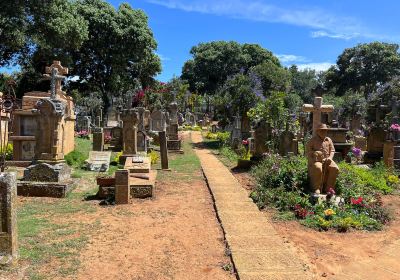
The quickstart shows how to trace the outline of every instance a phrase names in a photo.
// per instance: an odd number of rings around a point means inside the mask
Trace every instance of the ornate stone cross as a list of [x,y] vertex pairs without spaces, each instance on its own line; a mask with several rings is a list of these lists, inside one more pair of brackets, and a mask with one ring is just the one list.
[[51,99],[56,99],[57,93],[60,93],[62,90],[62,86],[61,81],[67,78],[64,75],[68,74],[68,68],[64,67],[62,67],[60,61],[53,61],[53,64],[45,69],[46,74],[44,74],[45,77],[50,79],[51,81]]
[[312,127],[313,132],[313,136],[316,135],[316,129],[321,122],[321,113],[333,112],[335,106],[331,105],[322,105],[323,101],[323,97],[315,97],[314,101],[314,105],[308,104],[304,104],[303,107],[303,111],[306,112],[312,112],[313,114],[313,129]]

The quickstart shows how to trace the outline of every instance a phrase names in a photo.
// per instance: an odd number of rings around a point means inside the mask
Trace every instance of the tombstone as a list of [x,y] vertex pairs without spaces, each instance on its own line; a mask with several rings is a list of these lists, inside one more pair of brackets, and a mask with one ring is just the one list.
[[382,159],[383,155],[384,144],[386,139],[386,132],[383,128],[379,127],[373,127],[369,132],[367,138],[367,152],[364,157],[365,163],[372,163],[380,161]]
[[178,115],[178,122],[179,126],[182,126],[184,124],[185,120],[185,119],[182,113],[179,112]]
[[254,157],[258,158],[268,151],[267,141],[271,140],[272,133],[270,125],[264,121],[259,121],[261,122],[258,122],[254,129],[253,135],[254,141],[254,148],[252,151]]
[[241,121],[241,117],[237,115],[238,116],[234,116],[233,126],[231,134],[231,145],[233,149],[237,149],[240,144],[242,140],[242,136]]
[[282,156],[288,156],[288,154],[298,155],[298,143],[295,137],[294,133],[290,132],[292,131],[287,131],[282,132],[280,136],[279,147],[279,154]]
[[218,126],[216,124],[212,124],[211,128],[211,132],[213,133],[217,133],[218,131]]
[[104,149],[104,135],[103,128],[95,128],[93,131],[93,151],[103,151]]
[[152,129],[152,131],[157,132],[167,131],[166,130],[166,117],[165,112],[157,110],[158,111],[154,111],[151,115]]
[[321,97],[315,97],[314,101],[314,105],[308,104],[304,104],[303,107],[303,111],[305,112],[309,112],[313,113],[313,124],[312,128],[314,137],[316,134],[316,129],[321,123],[321,113],[333,112],[334,108],[332,105],[322,105],[323,103],[323,98]]
[[123,154],[125,159],[127,156],[136,155],[138,151],[137,146],[137,142],[138,126],[140,121],[139,117],[139,113],[137,109],[125,109],[122,114],[123,127],[122,131],[123,143]]
[[160,131],[158,132],[159,136],[160,148],[161,164],[161,168],[164,170],[168,170],[169,168],[168,156],[167,141],[166,132],[164,131]]
[[145,132],[141,131],[138,131],[137,134],[137,151],[139,152],[143,152],[147,154],[148,142],[147,136]]
[[95,151],[90,151],[89,154],[89,158],[85,161],[86,167],[86,169],[90,171],[101,172],[107,172],[109,168],[110,162],[111,152]]
[[354,134],[355,135],[359,135],[359,133],[361,130],[361,119],[362,119],[360,114],[356,114],[351,120],[351,125],[350,123],[351,130]]
[[14,173],[0,173],[0,201],[1,221],[0,244],[0,266],[10,266],[14,265],[17,261],[18,257],[18,239],[17,235],[18,231],[17,224],[16,199],[17,195],[16,174]]
[[13,142],[13,159],[16,161],[27,161],[28,163],[34,159],[50,161],[58,161],[63,160],[64,156],[74,150],[74,132],[76,116],[75,116],[73,100],[62,91],[61,82],[66,77],[59,75],[68,73],[68,69],[61,66],[60,62],[56,61],[49,67],[46,67],[46,73],[51,73],[51,75],[45,74],[45,77],[51,79],[51,92],[33,92],[25,93],[22,99],[22,108],[14,112],[13,134],[10,138]]
[[398,97],[393,97],[392,100],[392,107],[391,116],[392,114],[391,124],[399,124],[400,120],[399,114],[398,110],[400,105],[400,101],[396,98]]
[[117,151],[121,151],[123,148],[123,143],[122,128],[120,127],[115,127],[111,128],[111,139],[110,143],[109,148],[110,149]]

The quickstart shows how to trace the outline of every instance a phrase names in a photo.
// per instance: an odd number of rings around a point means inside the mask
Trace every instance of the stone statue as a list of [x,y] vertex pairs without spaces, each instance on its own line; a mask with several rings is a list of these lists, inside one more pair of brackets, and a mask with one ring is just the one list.
[[339,172],[339,169],[337,165],[333,160],[334,155],[335,151],[333,143],[331,139],[327,135],[328,127],[324,124],[320,124],[316,129],[316,135],[311,138],[307,144],[306,150],[307,154],[308,162],[308,172],[311,182],[311,187],[313,192],[317,194],[323,192],[325,193],[331,188],[335,189],[336,180]]

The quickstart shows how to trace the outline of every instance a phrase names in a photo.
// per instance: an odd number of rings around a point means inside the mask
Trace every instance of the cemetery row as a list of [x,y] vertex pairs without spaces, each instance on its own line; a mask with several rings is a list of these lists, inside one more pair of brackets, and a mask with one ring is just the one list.
[[[2,110],[0,132],[1,130],[2,171],[7,167],[15,167],[23,171],[22,179],[14,173],[5,172],[1,174],[2,239],[1,246],[2,264],[13,264],[18,257],[15,200],[17,195],[28,196],[64,198],[71,190],[74,180],[71,176],[72,168],[64,160],[75,152],[75,137],[87,138],[92,141],[92,150],[85,162],[86,169],[100,174],[97,179],[99,190],[97,195],[99,199],[115,200],[115,204],[127,204],[134,198],[148,198],[154,196],[157,171],[151,168],[152,160],[151,153],[159,152],[161,159],[161,170],[169,171],[168,153],[182,153],[182,140],[178,131],[180,126],[195,127],[197,123],[207,125],[207,117],[201,118],[187,110],[184,114],[179,112],[175,97],[167,108],[150,111],[143,107],[112,108],[104,121],[100,116],[93,123],[90,116],[76,116],[73,99],[62,90],[62,82],[68,73],[68,69],[62,66],[59,61],[54,61],[52,65],[46,68],[45,78],[50,80],[51,86],[48,92],[29,92],[24,94],[20,106],[16,106],[11,84],[10,91],[2,96],[3,104],[8,106]],[[118,157],[118,169],[112,177],[100,175],[109,170],[112,154]]]

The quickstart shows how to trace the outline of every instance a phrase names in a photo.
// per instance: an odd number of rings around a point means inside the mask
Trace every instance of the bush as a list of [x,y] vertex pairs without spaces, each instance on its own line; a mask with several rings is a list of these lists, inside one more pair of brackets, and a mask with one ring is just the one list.
[[284,213],[292,211],[295,217],[300,220],[303,225],[321,230],[326,230],[333,228],[341,232],[345,232],[351,229],[378,230],[391,220],[390,214],[383,206],[381,195],[393,191],[392,185],[398,184],[398,179],[380,163],[371,169],[362,168],[342,162],[338,165],[341,171],[338,177],[337,192],[341,198],[341,203],[337,204],[329,200],[315,204],[311,203],[309,195],[307,191],[309,183],[307,173],[307,159],[303,157],[284,158],[274,154],[269,154],[260,164],[252,169],[252,173],[257,183],[256,189],[251,193],[251,197],[260,208],[271,206]]
[[83,167],[83,165],[86,159],[87,159],[84,154],[78,151],[74,150],[65,156],[64,158],[69,166],[76,167]]
[[156,151],[152,150],[149,154],[151,160],[151,164],[155,164],[157,163],[159,158],[159,154]]
[[[12,160],[13,154],[13,145],[10,143],[9,142],[5,148],[5,159],[8,160]],[[0,147],[0,152],[3,153],[2,147],[1,149]]]

